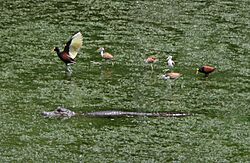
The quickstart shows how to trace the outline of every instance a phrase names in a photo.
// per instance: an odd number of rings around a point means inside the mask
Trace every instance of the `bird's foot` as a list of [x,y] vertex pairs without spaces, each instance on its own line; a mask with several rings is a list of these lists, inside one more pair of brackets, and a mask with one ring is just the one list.
[[66,71],[67,75],[68,73],[72,74],[73,71],[70,65],[68,63],[66,66]]
[[153,64],[150,64],[152,72],[154,69],[154,68]]

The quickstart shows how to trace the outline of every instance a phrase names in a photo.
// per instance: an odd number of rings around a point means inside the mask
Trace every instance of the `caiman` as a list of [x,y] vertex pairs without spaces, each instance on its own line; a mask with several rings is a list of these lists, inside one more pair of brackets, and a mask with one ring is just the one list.
[[63,107],[59,107],[55,110],[50,112],[42,112],[42,115],[47,118],[59,117],[68,118],[79,115],[83,116],[92,117],[101,117],[106,118],[125,117],[132,117],[136,116],[155,117],[181,117],[190,116],[190,114],[184,113],[180,113],[162,112],[153,113],[145,112],[134,112],[118,111],[114,110],[102,111],[92,112],[80,113],[76,113],[70,110]]

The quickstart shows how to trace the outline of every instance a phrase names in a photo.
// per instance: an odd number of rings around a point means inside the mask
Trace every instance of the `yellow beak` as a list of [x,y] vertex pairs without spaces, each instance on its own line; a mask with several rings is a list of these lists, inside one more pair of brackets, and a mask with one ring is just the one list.
[[196,74],[198,74],[199,70],[198,67],[196,70]]
[[52,48],[51,51],[51,53],[54,53],[54,49],[56,48]]

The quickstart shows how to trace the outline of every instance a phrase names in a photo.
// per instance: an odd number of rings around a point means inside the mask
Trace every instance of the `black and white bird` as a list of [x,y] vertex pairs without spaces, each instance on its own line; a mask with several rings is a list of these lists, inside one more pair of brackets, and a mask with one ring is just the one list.
[[169,69],[172,70],[174,67],[175,63],[172,59],[172,56],[169,56],[167,59],[167,64]]

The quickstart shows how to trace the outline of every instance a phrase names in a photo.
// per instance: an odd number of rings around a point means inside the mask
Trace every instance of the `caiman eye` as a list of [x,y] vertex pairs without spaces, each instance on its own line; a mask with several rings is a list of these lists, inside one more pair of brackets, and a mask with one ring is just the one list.
[[58,107],[57,110],[57,112],[63,112],[63,109],[60,107]]

